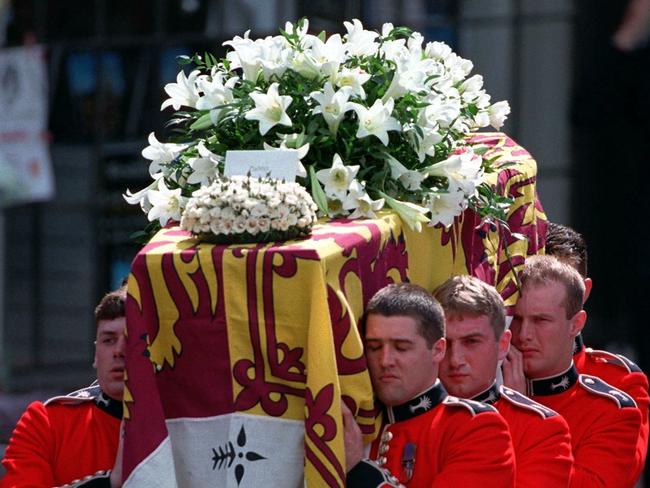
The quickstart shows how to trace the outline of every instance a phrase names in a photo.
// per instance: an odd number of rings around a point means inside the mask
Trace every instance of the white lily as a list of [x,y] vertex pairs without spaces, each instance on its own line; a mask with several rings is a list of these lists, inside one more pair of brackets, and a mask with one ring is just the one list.
[[158,186],[158,180],[162,177],[162,173],[158,173],[154,178],[150,185],[139,191],[132,193],[129,189],[122,195],[126,202],[132,205],[139,205],[146,214],[153,207],[149,200],[149,191],[152,190]]
[[183,106],[192,108],[196,108],[196,102],[198,101],[199,95],[196,85],[197,79],[201,73],[197,70],[192,71],[187,78],[182,70],[177,74],[177,83],[169,83],[165,85],[164,90],[171,97],[162,103],[161,110],[171,105],[175,110],[179,110]]
[[422,231],[422,224],[430,223],[430,219],[426,215],[430,209],[410,202],[399,201],[385,194],[380,192],[381,196],[385,199],[387,205],[397,212],[403,222],[404,222],[409,226],[411,230],[418,232]]
[[393,99],[389,99],[385,104],[378,98],[370,109],[356,103],[350,103],[351,107],[355,110],[359,120],[359,127],[356,136],[362,138],[371,135],[375,136],[386,146],[388,146],[389,138],[388,131],[399,131],[401,126],[397,119],[391,116],[394,105]]
[[427,177],[423,175],[420,172],[408,169],[392,156],[387,154],[386,159],[391,170],[391,177],[396,180],[400,181],[407,190],[416,191],[420,189],[422,181]]
[[357,19],[353,19],[353,22],[343,22],[348,32],[346,36],[347,41],[345,45],[349,54],[353,56],[362,56],[366,55],[370,56],[375,54],[378,48],[378,44],[374,41],[379,35],[378,33],[364,29],[362,23]]
[[255,108],[250,110],[245,114],[245,118],[249,120],[259,120],[259,130],[261,135],[265,135],[271,128],[278,124],[287,126],[291,126],[292,122],[286,112],[286,108],[291,104],[292,100],[291,96],[281,96],[278,92],[278,82],[271,84],[266,94],[253,92],[249,95],[255,103]]
[[187,202],[188,198],[181,195],[181,189],[169,189],[165,183],[161,177],[158,181],[158,190],[149,190],[148,195],[149,202],[152,206],[148,213],[149,222],[158,219],[161,226],[165,226],[169,220],[180,221],[182,212]]
[[459,89],[462,99],[468,102],[471,102],[477,99],[485,93],[483,89],[483,78],[480,74],[476,74],[462,82]]
[[187,144],[162,143],[157,140],[154,132],[151,132],[148,137],[148,141],[150,145],[143,149],[141,153],[144,158],[151,160],[149,168],[150,175],[153,177],[163,171],[166,165],[176,158],[187,146]]
[[199,157],[191,158],[187,161],[193,171],[187,179],[187,183],[191,184],[195,184],[199,183],[205,186],[211,184],[216,177],[219,171],[219,163],[221,158],[207,149],[202,141],[197,146],[199,154]]
[[219,72],[214,72],[211,80],[206,78],[198,80],[197,85],[199,89],[204,94],[196,101],[196,108],[199,110],[210,110],[213,123],[216,123],[223,115],[225,111],[221,106],[234,102],[232,90],[237,82],[239,81],[239,77],[235,76],[231,77],[224,84],[223,79],[223,73]]
[[435,156],[435,145],[441,142],[444,138],[437,127],[432,128],[425,125],[422,129],[424,137],[420,139],[417,133],[415,134],[418,139],[417,152],[419,161],[422,162],[428,154],[430,156]]
[[346,48],[341,38],[340,34],[333,34],[325,42],[321,41],[317,36],[312,36],[311,50],[313,58],[318,65],[321,66],[328,63],[335,63],[339,65],[346,61],[346,57],[345,52]]
[[450,186],[452,185],[458,188],[467,196],[472,195],[477,187],[481,182],[483,176],[482,161],[481,157],[470,150],[457,154],[453,154],[445,160],[434,164],[422,171],[428,175],[433,176],[446,177],[450,182]]
[[452,52],[447,57],[444,62],[448,74],[454,83],[464,80],[466,76],[470,73],[473,68],[473,63],[469,60],[463,58]]
[[290,67],[290,63],[289,59],[293,52],[288,46],[286,39],[282,36],[275,36],[256,41],[259,46],[260,52],[260,60],[264,78],[268,81],[273,75],[280,76]]
[[420,124],[426,126],[446,128],[450,127],[453,123],[461,114],[461,104],[459,98],[451,98],[440,96],[436,94],[429,100],[429,104],[420,114]]
[[350,186],[359,170],[360,166],[358,165],[345,166],[342,161],[341,157],[335,153],[331,168],[319,170],[316,174],[318,180],[325,185],[324,190],[327,196],[335,198],[343,201],[348,193]]
[[262,54],[260,45],[249,38],[250,30],[245,32],[244,37],[236,36],[231,40],[223,43],[224,46],[231,46],[234,50],[227,53],[226,58],[231,62],[231,69],[241,68],[243,73],[243,79],[255,82],[257,80],[262,64]]
[[499,101],[489,107],[488,112],[490,120],[490,125],[492,125],[495,129],[499,130],[503,125],[507,117],[510,113],[510,107],[508,101]]
[[366,98],[365,90],[363,89],[363,85],[370,79],[370,75],[360,68],[351,69],[347,68],[343,68],[342,70],[334,75],[334,81],[336,85],[342,88],[345,87],[349,88],[351,95],[355,95],[362,99]]
[[343,208],[346,210],[352,210],[352,213],[347,218],[353,219],[362,217],[375,218],[376,216],[375,212],[382,209],[384,205],[384,197],[373,201],[366,191],[364,186],[356,180],[352,181],[348,195],[343,202]]
[[432,59],[444,62],[444,61],[452,52],[452,50],[446,43],[438,41],[428,42],[424,49],[425,56]]
[[346,112],[352,109],[347,102],[351,94],[349,89],[343,88],[335,92],[331,82],[326,82],[322,92],[315,91],[310,94],[310,97],[316,100],[319,104],[313,111],[314,114],[321,113],[327,124],[332,134],[336,137],[338,127]]
[[453,224],[455,217],[461,214],[465,207],[465,197],[462,190],[451,185],[449,191],[445,193],[430,193],[427,204],[431,213],[431,219],[429,226],[441,224],[448,228]]

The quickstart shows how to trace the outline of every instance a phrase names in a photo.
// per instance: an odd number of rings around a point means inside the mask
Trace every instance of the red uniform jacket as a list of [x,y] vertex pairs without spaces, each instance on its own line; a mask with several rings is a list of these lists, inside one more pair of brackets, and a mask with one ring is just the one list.
[[514,390],[504,386],[498,387],[495,383],[491,388],[474,398],[474,400],[492,404],[507,422],[513,442],[516,460],[516,488],[560,488],[569,486],[573,461],[569,428],[565,420],[554,411]]
[[611,386],[594,376],[579,375],[573,364],[566,372],[554,377],[529,381],[529,387],[532,398],[561,414],[567,422],[570,430],[574,460],[571,484],[571,488],[632,488],[640,471],[639,461],[636,455],[636,445],[641,422],[641,415],[633,399],[623,392]]
[[648,420],[650,400],[648,378],[637,365],[625,357],[605,351],[594,350],[590,348],[586,348],[581,343],[573,358],[574,362],[579,373],[586,374],[599,377],[607,383],[625,392],[633,398],[641,412],[642,418],[642,423],[637,444],[637,454],[642,470],[645,463],[648,445],[648,433],[649,425]]
[[111,470],[114,464],[117,450],[122,410],[122,404],[106,396],[96,387],[89,387],[64,397],[56,397],[44,403],[32,402],[18,422],[5,453],[3,465],[7,473],[0,482],[0,488],[20,487],[41,488],[50,488],[67,484],[94,474],[101,470]]
[[[437,382],[431,389],[403,405],[385,409],[382,435],[372,443],[370,455],[372,462],[361,462],[348,473],[347,486],[357,488],[406,485],[412,487],[452,487],[491,486],[505,488],[514,486],[515,463],[513,446],[506,423],[493,407],[477,402],[448,396],[441,383]],[[379,465],[384,471],[385,478],[374,477],[369,473]]]

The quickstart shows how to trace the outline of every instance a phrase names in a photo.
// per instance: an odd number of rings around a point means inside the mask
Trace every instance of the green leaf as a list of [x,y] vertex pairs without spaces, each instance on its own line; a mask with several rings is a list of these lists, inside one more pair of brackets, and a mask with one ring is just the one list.
[[191,130],[202,130],[207,128],[213,125],[209,111],[197,119],[190,127]]
[[311,192],[315,202],[321,212],[327,215],[328,209],[327,197],[322,188],[317,178],[316,173],[313,166],[310,166],[309,168]]
[[326,40],[326,30],[325,32],[324,30],[320,32],[317,37],[323,42],[327,41]]

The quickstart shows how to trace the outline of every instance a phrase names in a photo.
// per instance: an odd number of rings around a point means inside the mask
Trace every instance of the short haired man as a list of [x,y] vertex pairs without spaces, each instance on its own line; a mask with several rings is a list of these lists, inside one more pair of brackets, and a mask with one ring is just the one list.
[[526,386],[531,398],[560,413],[566,420],[570,429],[574,462],[571,486],[597,488],[628,488],[634,486],[640,472],[640,460],[636,451],[637,438],[641,424],[641,415],[633,399],[625,393],[609,385],[597,377],[589,375],[579,375],[572,360],[574,339],[584,325],[587,316],[582,307],[585,288],[582,278],[576,270],[550,256],[534,256],[527,259],[520,277],[522,286],[521,295],[515,305],[511,327],[513,347],[504,366],[504,381],[521,386],[522,374],[517,372],[520,367],[528,379]]
[[498,362],[504,359],[510,346],[510,331],[505,329],[505,308],[503,300],[495,288],[474,277],[465,275],[450,278],[435,291],[434,296],[441,304],[445,313],[447,350],[440,367],[440,379],[450,394],[494,405],[509,425],[516,457],[516,488],[568,487],[572,466],[571,442],[567,422],[554,411],[509,388],[497,385],[496,378]]
[[122,400],[124,384],[125,320],[126,289],[122,288],[104,296],[95,310],[95,319],[97,324],[95,353],[93,365],[97,371],[97,382],[90,386],[67,395],[52,398],[43,403],[37,401],[30,404],[18,422],[5,453],[3,464],[6,474],[0,483],[1,488],[33,487],[76,486],[111,487],[110,472],[116,461],[122,412]]
[[361,460],[361,438],[357,426],[352,442],[350,432],[356,425],[344,407],[346,436],[347,486],[356,487],[398,486],[398,483],[415,487],[514,486],[514,452],[506,423],[493,407],[481,403],[449,396],[438,379],[438,367],[445,354],[444,319],[441,307],[426,290],[412,284],[395,284],[383,288],[370,300],[362,320],[368,367],[375,392],[384,407],[384,420],[381,435],[371,444],[370,459]]
[[[622,355],[586,347],[582,339],[582,334],[577,334],[576,339],[573,360],[579,373],[596,376],[615,387],[625,392],[634,399],[642,414],[642,424],[637,445],[638,454],[642,460],[642,467],[645,462],[648,445],[650,399],[648,378],[636,364]],[[555,257],[576,269],[582,277],[585,285],[584,302],[589,297],[593,284],[591,278],[587,277],[588,265],[588,251],[586,242],[581,234],[570,227],[555,223],[549,223],[546,239],[546,253]]]

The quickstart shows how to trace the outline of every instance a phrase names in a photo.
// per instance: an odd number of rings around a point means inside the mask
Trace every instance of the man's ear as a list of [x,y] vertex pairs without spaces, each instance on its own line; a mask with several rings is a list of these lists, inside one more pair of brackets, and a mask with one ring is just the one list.
[[97,355],[96,350],[93,357],[93,361],[92,366],[94,369],[97,369]]
[[446,340],[444,337],[439,339],[433,344],[432,349],[432,357],[434,363],[439,364],[444,358],[446,351]]
[[590,295],[592,289],[593,283],[591,278],[585,278],[584,281],[585,289],[583,297],[583,304],[586,302]]
[[587,314],[585,310],[581,310],[575,314],[570,320],[571,326],[570,332],[572,337],[576,336],[581,332],[584,327],[587,318]]
[[502,334],[498,342],[498,360],[501,361],[506,357],[510,348],[512,333],[508,328]]

